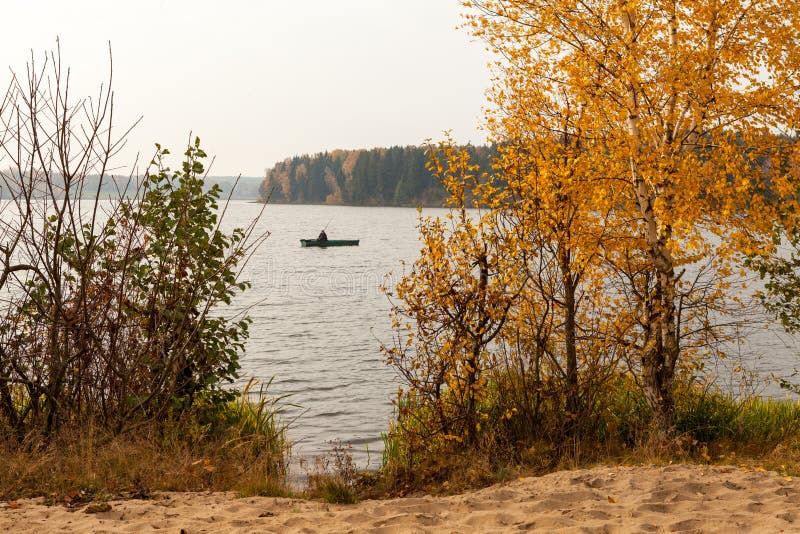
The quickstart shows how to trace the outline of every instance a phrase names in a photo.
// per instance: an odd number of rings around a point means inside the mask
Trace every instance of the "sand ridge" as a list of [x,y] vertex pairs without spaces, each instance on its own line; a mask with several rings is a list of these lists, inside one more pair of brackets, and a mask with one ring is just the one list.
[[0,508],[0,532],[109,532],[240,533],[259,532],[291,533],[368,532],[378,533],[499,532],[800,532],[800,480],[774,473],[739,469],[735,467],[672,465],[639,467],[604,467],[558,472],[540,477],[530,477],[454,496],[428,496],[366,501],[356,505],[334,505],[298,499],[260,497],[238,498],[229,493],[163,493],[150,500],[111,501],[111,511],[91,514],[58,506],[45,506],[38,500],[21,500],[17,509]]

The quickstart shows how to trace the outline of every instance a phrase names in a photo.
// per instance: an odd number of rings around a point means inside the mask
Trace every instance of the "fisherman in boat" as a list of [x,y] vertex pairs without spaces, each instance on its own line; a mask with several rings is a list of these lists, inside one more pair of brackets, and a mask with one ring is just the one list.
[[320,232],[320,233],[317,239],[317,241],[322,242],[326,242],[328,241],[328,237],[324,229]]

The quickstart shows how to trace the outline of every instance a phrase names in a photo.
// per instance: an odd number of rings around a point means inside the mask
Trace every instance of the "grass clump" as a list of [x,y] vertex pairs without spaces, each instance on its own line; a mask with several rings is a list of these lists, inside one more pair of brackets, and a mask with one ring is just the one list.
[[312,498],[318,498],[329,504],[356,504],[359,500],[355,492],[349,483],[338,476],[332,475],[315,475],[309,481],[309,496]]
[[307,485],[306,496],[313,499],[320,499],[327,503],[334,504],[354,504],[359,502],[359,494],[365,486],[364,481],[365,475],[358,472],[351,455],[351,445],[336,441],[331,442],[331,449],[327,454],[314,458],[313,466],[307,473]]

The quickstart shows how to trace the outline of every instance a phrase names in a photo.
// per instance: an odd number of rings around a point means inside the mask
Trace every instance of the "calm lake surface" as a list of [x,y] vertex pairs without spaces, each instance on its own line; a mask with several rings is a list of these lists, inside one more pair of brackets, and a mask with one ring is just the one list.
[[[418,216],[416,209],[289,205],[268,205],[258,228],[272,233],[247,266],[244,276],[254,284],[232,306],[239,311],[248,307],[253,322],[245,356],[241,359],[243,380],[252,376],[264,382],[273,379],[270,395],[289,395],[284,413],[287,419],[296,418],[290,431],[297,456],[309,458],[329,450],[331,439],[353,444],[352,455],[360,467],[376,468],[380,466],[382,446],[380,434],[385,431],[392,414],[392,400],[399,384],[395,372],[385,364],[378,345],[391,341],[389,302],[379,288],[389,272],[389,280],[397,280],[403,271],[403,261],[410,265],[419,255],[420,247],[416,228]],[[746,342],[730,350],[735,356],[716,367],[720,383],[734,389],[740,382],[731,371],[738,366],[767,375],[771,373],[788,374],[798,365],[798,351],[793,340],[778,328],[752,325]],[[262,209],[258,203],[237,201],[230,204],[224,227],[245,226]],[[300,238],[314,238],[329,221],[327,232],[330,239],[360,238],[359,247],[300,248]],[[773,384],[757,386],[764,395],[785,395]],[[424,214],[444,214],[446,210],[426,209]]]

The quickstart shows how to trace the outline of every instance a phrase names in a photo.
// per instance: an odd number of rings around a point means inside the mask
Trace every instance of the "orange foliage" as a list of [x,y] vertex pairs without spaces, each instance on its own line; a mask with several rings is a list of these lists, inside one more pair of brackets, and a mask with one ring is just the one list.
[[[445,146],[431,162],[450,194],[454,211],[447,224],[424,218],[419,225],[425,246],[411,273],[398,285],[396,318],[411,331],[405,349],[389,357],[404,372],[415,394],[430,395],[425,381],[439,378],[433,404],[465,398],[444,422],[466,421],[468,437],[478,425],[482,378],[516,359],[523,373],[537,366],[538,389],[556,383],[572,417],[591,404],[591,388],[615,373],[618,360],[628,361],[652,411],[656,437],[672,431],[674,378],[688,359],[709,344],[712,317],[742,306],[728,289],[743,257],[772,247],[769,237],[778,216],[792,221],[798,210],[797,144],[789,137],[800,120],[800,10],[796,3],[777,0],[624,0],[488,0],[468,2],[467,26],[498,55],[487,123],[500,150],[493,177],[475,177],[466,156]],[[477,213],[464,212],[466,198]],[[473,388],[464,398],[464,383]]]

